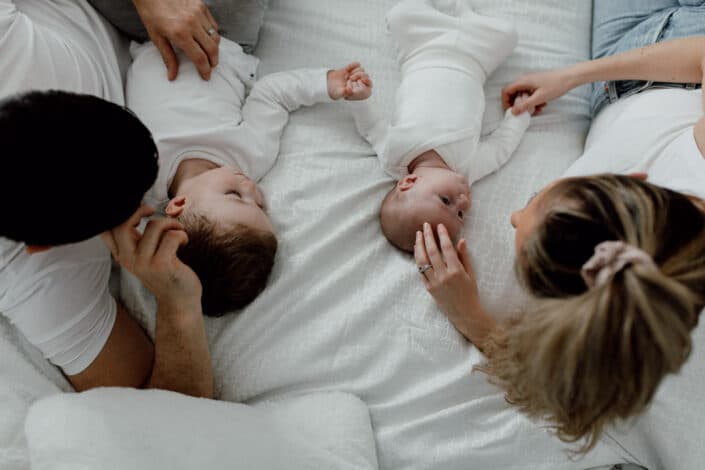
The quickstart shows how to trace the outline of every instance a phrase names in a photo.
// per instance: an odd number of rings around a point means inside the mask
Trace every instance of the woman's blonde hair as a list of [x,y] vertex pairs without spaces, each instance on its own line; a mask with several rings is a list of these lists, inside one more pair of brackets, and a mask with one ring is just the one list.
[[[565,179],[550,188],[538,203],[542,221],[518,253],[516,269],[521,282],[537,300],[532,310],[498,327],[485,346],[488,361],[480,369],[489,373],[493,381],[505,389],[508,401],[517,405],[530,416],[546,420],[554,426],[559,437],[566,442],[586,441],[578,452],[586,452],[594,446],[607,425],[617,419],[625,419],[644,411],[665,375],[678,371],[692,350],[690,334],[705,303],[705,215],[689,197],[627,176],[600,175],[591,177]],[[623,241],[648,253],[658,266],[629,265],[617,273],[605,284],[589,288],[581,276],[581,267],[593,256],[596,245],[609,240]]]

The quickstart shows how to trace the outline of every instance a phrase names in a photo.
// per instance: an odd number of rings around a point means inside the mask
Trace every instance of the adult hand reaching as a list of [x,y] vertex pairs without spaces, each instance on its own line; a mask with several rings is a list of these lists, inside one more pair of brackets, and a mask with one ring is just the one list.
[[132,0],[151,39],[160,52],[166,66],[169,80],[174,80],[177,75],[179,65],[178,60],[174,47],[181,49],[196,66],[203,80],[209,80],[213,68],[217,67],[220,38],[217,23],[202,0]]
[[437,231],[440,248],[439,248],[430,225],[426,223],[422,232],[417,232],[414,254],[426,288],[455,327],[470,341],[481,349],[488,334],[494,326],[494,320],[486,313],[479,300],[479,294],[465,240],[460,240],[456,247],[451,240],[448,231],[442,224],[438,226]]
[[[569,75],[564,68],[545,72],[534,73],[525,75],[509,85],[502,90],[502,101],[505,109],[512,107],[512,111],[515,116],[534,108],[538,114],[548,102],[561,96],[572,89],[575,85],[571,80]],[[529,94],[528,98],[523,100],[514,101],[523,94]]]

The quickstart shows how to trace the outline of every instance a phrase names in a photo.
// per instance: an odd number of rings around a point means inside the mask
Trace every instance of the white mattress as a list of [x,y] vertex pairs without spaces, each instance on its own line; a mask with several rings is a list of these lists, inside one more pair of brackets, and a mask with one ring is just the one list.
[[[295,112],[284,135],[279,162],[262,182],[281,243],[270,287],[243,313],[207,321],[218,394],[224,400],[252,403],[317,391],[345,391],[359,396],[370,408],[381,468],[446,469],[576,469],[620,461],[624,453],[617,445],[601,443],[586,459],[570,462],[565,445],[549,434],[540,423],[531,423],[503,401],[502,393],[471,368],[482,359],[441,314],[419,280],[413,260],[392,248],[382,236],[377,220],[378,207],[390,184],[368,144],[356,134],[351,116],[342,102]],[[512,210],[522,206],[530,194],[558,176],[581,154],[588,123],[587,89],[577,90],[546,108],[542,116],[535,119],[515,158],[499,172],[474,186],[472,216],[465,227],[484,299],[498,316],[516,311],[523,303],[513,275],[513,233],[508,221]],[[394,0],[272,0],[256,53],[262,60],[260,74],[300,67],[341,65],[359,59],[375,79],[375,99],[391,107],[398,74],[383,16]],[[591,2],[586,0],[473,0],[479,12],[515,19],[520,39],[518,50],[491,78],[487,86],[488,105],[486,131],[500,120],[499,89],[523,71],[552,68],[589,58]],[[59,374],[16,346],[21,343],[6,324],[0,322],[0,396],[4,396],[0,409],[0,468],[27,468],[21,425],[27,406],[39,397],[68,388]],[[153,329],[154,302],[130,276],[123,276],[122,295],[129,307]]]

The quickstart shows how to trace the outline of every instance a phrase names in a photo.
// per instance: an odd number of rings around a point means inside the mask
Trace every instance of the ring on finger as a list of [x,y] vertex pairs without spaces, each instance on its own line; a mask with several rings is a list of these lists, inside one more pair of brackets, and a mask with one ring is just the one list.
[[217,32],[215,28],[211,27],[206,30],[208,36],[212,36]]
[[430,264],[426,264],[424,265],[418,266],[418,270],[420,274],[425,274],[427,270],[433,269],[433,266]]

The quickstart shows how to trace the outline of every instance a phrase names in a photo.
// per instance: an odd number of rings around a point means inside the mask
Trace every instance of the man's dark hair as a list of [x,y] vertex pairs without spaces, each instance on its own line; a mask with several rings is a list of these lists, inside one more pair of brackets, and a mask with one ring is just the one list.
[[179,218],[188,236],[188,243],[179,249],[178,257],[198,275],[202,284],[202,310],[205,315],[216,317],[243,308],[251,302],[264,290],[273,267],[278,243],[273,233],[256,229],[240,224],[228,230],[218,227],[210,220],[203,215],[189,213]]
[[0,134],[3,180],[0,186],[0,198],[3,202],[3,214],[0,218],[0,236],[34,245],[58,245],[82,241],[124,223],[139,206],[144,195],[156,178],[158,168],[157,149],[149,131],[135,115],[125,108],[93,96],[57,91],[34,92],[9,97],[0,102]]

